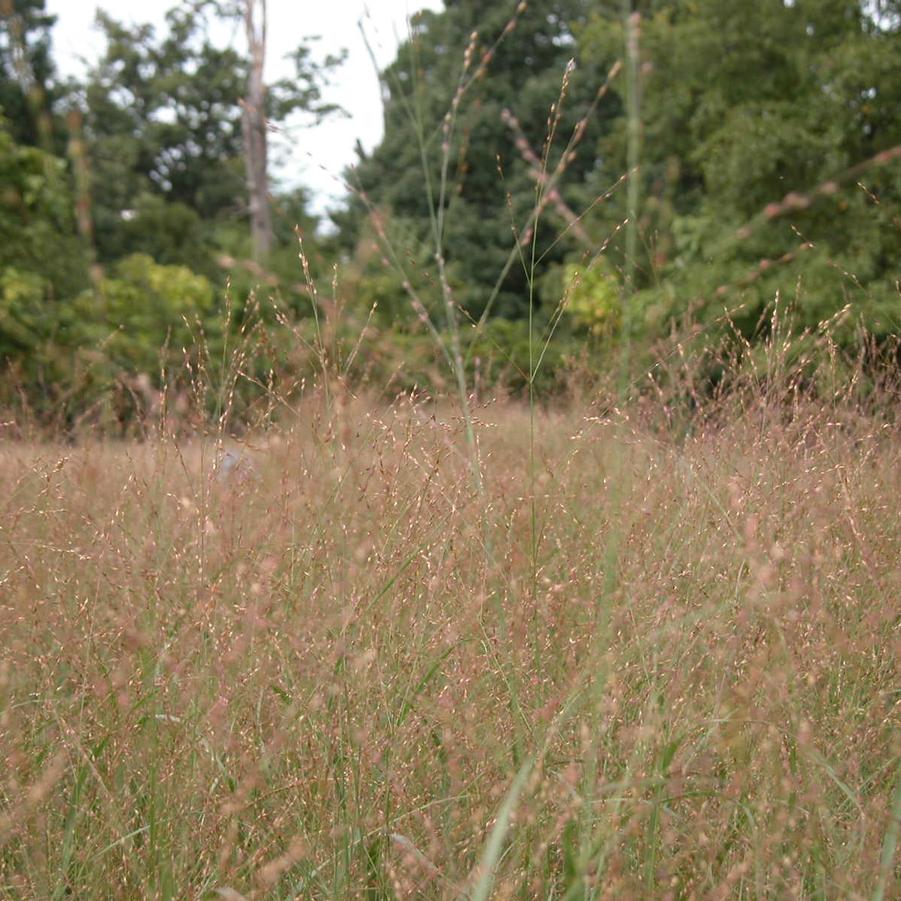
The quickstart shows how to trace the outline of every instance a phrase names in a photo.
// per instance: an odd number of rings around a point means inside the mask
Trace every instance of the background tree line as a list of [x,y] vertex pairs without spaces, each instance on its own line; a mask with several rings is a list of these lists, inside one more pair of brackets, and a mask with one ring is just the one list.
[[[317,118],[335,111],[322,99],[325,79],[337,56],[316,65],[309,40],[294,53],[296,77],[265,86],[260,79],[265,4],[190,0],[172,7],[162,31],[97,14],[106,49],[80,80],[61,78],[52,59],[52,20],[42,0],[4,0],[0,10],[0,356],[6,376],[3,401],[23,396],[36,412],[75,415],[109,403],[137,375],[159,387],[203,339],[212,358],[254,316],[261,323],[288,316],[296,331],[259,340],[246,368],[261,377],[274,366],[302,365],[313,313],[342,308],[349,332],[371,324],[356,371],[384,374],[403,367],[407,381],[436,377],[424,316],[441,326],[436,249],[464,325],[467,360],[485,377],[522,384],[528,376],[528,328],[555,335],[541,376],[552,383],[579,352],[602,368],[621,330],[627,180],[640,181],[636,293],[631,298],[635,336],[643,348],[690,321],[712,339],[732,331],[753,342],[767,333],[768,311],[777,293],[790,300],[793,328],[812,331],[833,318],[832,337],[850,347],[863,331],[884,342],[899,329],[901,234],[901,4],[893,0],[638,0],[642,145],[639,170],[628,172],[622,6],[597,0],[446,0],[444,11],[420,13],[383,79],[385,134],[379,146],[345,175],[354,191],[324,230],[309,212],[306,192],[269,183],[266,132],[300,109]],[[338,263],[339,284],[330,301],[310,295],[298,256],[297,226],[314,276],[329,283]],[[221,21],[232,22],[247,39],[244,47],[220,46],[212,37]]]

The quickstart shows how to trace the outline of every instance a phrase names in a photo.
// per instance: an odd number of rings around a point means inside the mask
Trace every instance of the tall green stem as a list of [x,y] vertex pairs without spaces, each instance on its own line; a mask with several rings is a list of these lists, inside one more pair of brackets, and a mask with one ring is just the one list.
[[636,286],[636,261],[638,245],[638,220],[640,201],[640,177],[641,127],[639,67],[639,44],[640,14],[631,10],[631,0],[623,0],[623,12],[626,40],[626,82],[628,183],[627,188],[627,220],[625,236],[625,251],[622,308],[620,375],[620,393],[626,392],[631,348],[633,309],[633,298]]
[[[632,11],[632,0],[621,0],[625,45],[628,191],[621,305],[621,325],[618,387],[619,401],[623,402],[628,392],[634,295],[636,284],[640,192],[641,114],[640,106],[639,55],[640,14]],[[611,609],[619,578],[619,558],[623,530],[616,525],[622,521],[622,501],[625,490],[625,462],[621,441],[614,440],[611,464],[609,507],[610,532],[602,559],[603,573],[601,595],[596,616],[594,656],[597,675],[592,687],[594,718],[592,729],[594,737],[601,734],[603,713],[602,696],[606,688],[606,673],[602,665]],[[582,830],[582,852],[584,865],[602,872],[609,839],[598,844],[593,833],[590,802],[585,808]],[[598,778],[598,748],[596,737],[586,756],[583,779],[583,796],[589,800],[594,797]]]

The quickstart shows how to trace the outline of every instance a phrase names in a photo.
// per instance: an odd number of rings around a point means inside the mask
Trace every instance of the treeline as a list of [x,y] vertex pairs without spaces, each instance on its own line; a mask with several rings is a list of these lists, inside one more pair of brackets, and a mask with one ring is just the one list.
[[[418,13],[395,61],[381,74],[386,130],[381,144],[345,175],[353,192],[324,229],[309,212],[307,194],[270,183],[267,134],[299,111],[311,122],[336,111],[322,99],[332,56],[319,65],[309,41],[295,52],[296,77],[266,86],[259,78],[263,35],[258,4],[193,0],[173,7],[162,31],[97,15],[106,50],[80,81],[59,77],[52,53],[53,20],[41,0],[17,0],[0,11],[0,355],[5,374],[2,404],[24,403],[39,416],[128,418],[165,386],[203,377],[221,393],[229,367],[232,393],[252,401],[275,372],[329,366],[338,374],[397,386],[442,380],[439,345],[456,318],[468,372],[486,383],[553,385],[575,360],[603,368],[626,327],[640,354],[672,332],[697,335],[697,350],[730,334],[751,345],[767,335],[776,296],[793,331],[851,349],[865,334],[876,347],[897,333],[901,316],[901,3],[860,0],[636,0],[630,25],[620,5],[587,0],[447,0],[445,11]],[[246,39],[237,49],[214,41],[224,21]],[[630,127],[640,152],[630,160]]]
[[[322,87],[337,56],[318,61],[309,42],[293,53],[294,77],[266,85],[256,98],[252,88],[261,60],[253,51],[262,30],[258,3],[185,2],[170,9],[161,32],[148,24],[128,26],[99,11],[96,22],[106,48],[81,80],[61,78],[51,53],[54,18],[46,13],[44,0],[15,0],[0,11],[0,171],[0,356],[5,373],[4,402],[23,398],[37,417],[130,417],[138,400],[134,385],[160,387],[169,379],[184,382],[184,371],[201,371],[229,345],[229,332],[246,331],[248,302],[256,291],[270,318],[275,304],[294,317],[310,311],[298,262],[298,234],[310,238],[309,253],[321,270],[328,242],[314,239],[316,224],[303,189],[284,190],[268,182],[267,131],[301,112],[307,125],[336,110],[322,99]],[[246,38],[245,45],[220,47],[212,37],[226,26]],[[256,206],[265,212],[251,229],[250,210]]]

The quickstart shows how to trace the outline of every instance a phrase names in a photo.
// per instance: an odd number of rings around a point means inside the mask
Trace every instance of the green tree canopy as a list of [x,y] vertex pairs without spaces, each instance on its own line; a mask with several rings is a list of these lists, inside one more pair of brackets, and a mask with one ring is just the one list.
[[60,98],[68,88],[59,81],[52,56],[51,30],[57,18],[46,12],[46,0],[3,0],[0,4],[0,112],[6,119],[13,139],[18,143],[52,149],[51,119]]
[[[219,45],[210,34],[214,23],[233,19],[240,11],[231,5],[202,0],[198,3],[183,2],[169,11],[162,34],[149,24],[124,25],[101,11],[97,17],[107,45],[103,57],[89,73],[84,93],[87,106],[86,128],[91,157],[95,224],[101,259],[110,260],[135,252],[152,254],[162,262],[189,264],[210,275],[216,230],[224,223],[245,219],[247,206],[240,110],[246,91],[248,60],[240,48]],[[332,56],[321,66],[314,61],[307,43],[291,54],[296,76],[268,85],[268,119],[278,124],[300,109],[318,117],[334,109],[321,98],[323,71],[338,61]]]
[[59,311],[66,301],[84,288],[89,281],[84,247],[76,232],[73,200],[64,163],[40,149],[17,143],[4,119],[0,119],[0,276],[2,280],[2,297],[0,301],[0,358],[10,359],[27,356],[53,335],[60,322]]
[[[574,29],[585,22],[593,4],[585,0],[536,0],[515,15],[517,4],[501,0],[481,2],[447,2],[445,11],[419,13],[410,39],[401,45],[396,59],[382,75],[387,91],[384,139],[370,156],[362,155],[349,178],[403,235],[414,234],[421,248],[419,265],[426,266],[435,249],[431,218],[439,199],[444,136],[443,125],[461,80],[471,79],[457,111],[449,153],[449,181],[445,195],[445,250],[458,301],[474,316],[480,316],[516,242],[512,229],[524,230],[535,204],[535,183],[503,113],[507,109],[515,116],[534,153],[541,155],[548,133],[549,109],[558,99],[568,63],[576,52]],[[551,169],[617,55],[604,54],[586,62],[571,76],[550,161]],[[602,105],[591,118],[584,142],[571,162],[561,190],[577,211],[589,202],[583,186],[596,164],[592,151],[612,111]],[[529,306],[528,276],[518,260],[504,280],[492,312],[515,319],[524,316]],[[566,225],[550,211],[539,235],[538,251],[548,264],[575,247],[569,239],[549,247]],[[364,233],[365,205],[358,198],[338,221],[348,243]],[[462,76],[465,55],[475,32],[468,71]]]
[[[693,305],[703,318],[722,317],[724,305],[735,309],[733,320],[750,335],[777,291],[797,299],[798,324],[810,328],[849,304],[870,329],[884,334],[898,327],[899,296],[893,281],[901,267],[901,160],[860,170],[860,165],[901,143],[901,34],[896,4],[874,4],[857,0],[653,0],[637,4],[643,13],[641,33],[643,132],[641,174],[643,194],[641,280],[646,290],[640,300],[657,330]],[[622,45],[621,19],[600,7],[579,34],[581,56],[610,54]],[[599,143],[596,192],[625,170],[625,123],[619,118]],[[616,197],[604,208],[611,227],[625,215]],[[612,246],[611,259],[621,263],[621,246]]]

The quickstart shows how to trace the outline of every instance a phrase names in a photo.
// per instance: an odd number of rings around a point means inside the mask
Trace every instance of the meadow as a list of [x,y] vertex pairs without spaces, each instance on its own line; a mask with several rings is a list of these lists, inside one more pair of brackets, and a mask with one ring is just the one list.
[[[899,827],[897,599],[901,588],[901,438],[892,403],[863,403],[762,380],[698,404],[688,417],[667,399],[646,393],[619,406],[588,396],[532,410],[513,401],[481,402],[472,409],[478,477],[456,405],[405,394],[392,403],[333,387],[328,395],[312,390],[278,426],[242,437],[158,435],[139,444],[85,439],[75,445],[7,441],[0,449],[3,495],[0,519],[0,898],[617,898],[891,898],[898,889],[894,859]],[[244,456],[227,474],[216,464],[227,446]]]
[[[338,179],[348,193],[324,230],[306,189],[268,182],[266,142],[295,111],[318,117],[337,111],[320,92],[337,58],[317,62],[305,37],[293,55],[298,77],[264,85],[265,3],[176,3],[163,29],[98,16],[105,49],[81,80],[56,76],[44,0],[0,4],[0,173],[0,899],[274,899],[612,899],[873,899],[900,898],[901,732],[898,728],[901,559],[901,437],[898,328],[900,101],[897,4],[813,0],[804,3],[458,2],[415,16],[393,62],[378,73],[385,135]],[[246,46],[219,46],[218,32],[245,28]]]

